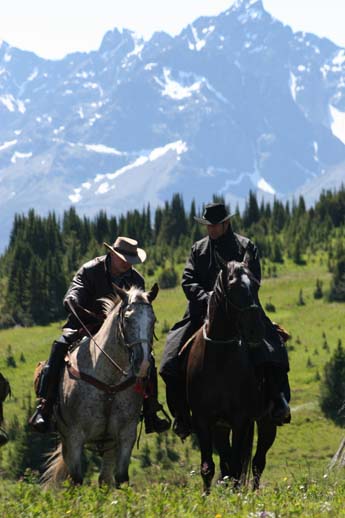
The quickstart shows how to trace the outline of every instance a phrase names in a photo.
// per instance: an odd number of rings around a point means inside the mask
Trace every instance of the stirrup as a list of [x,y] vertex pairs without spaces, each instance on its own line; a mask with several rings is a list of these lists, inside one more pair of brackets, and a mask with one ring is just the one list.
[[145,426],[145,432],[146,434],[155,433],[162,433],[170,429],[171,425],[171,421],[169,417],[169,419],[161,419],[154,413],[147,416],[144,418]]
[[41,400],[33,414],[29,419],[28,423],[32,430],[41,433],[47,433],[53,431],[51,423],[53,407],[53,402],[45,400]]

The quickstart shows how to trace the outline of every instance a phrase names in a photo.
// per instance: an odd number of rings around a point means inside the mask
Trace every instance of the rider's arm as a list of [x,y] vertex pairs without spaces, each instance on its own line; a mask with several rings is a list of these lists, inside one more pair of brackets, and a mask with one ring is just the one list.
[[188,300],[194,304],[199,305],[202,309],[206,305],[209,298],[209,294],[201,285],[200,277],[199,277],[196,266],[197,258],[195,247],[193,245],[192,249],[191,254],[187,261],[184,271],[182,279],[182,287],[186,296]]
[[88,280],[87,270],[82,266],[75,275],[65,296],[63,302],[65,309],[69,312],[70,310],[67,304],[67,301],[71,302],[73,306],[74,305],[78,305],[82,307],[88,306],[88,302],[92,296],[92,291],[89,279]]

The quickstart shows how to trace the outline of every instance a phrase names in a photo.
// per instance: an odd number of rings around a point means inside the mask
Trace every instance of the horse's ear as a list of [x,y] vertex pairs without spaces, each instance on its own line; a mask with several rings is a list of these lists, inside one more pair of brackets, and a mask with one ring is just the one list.
[[126,303],[128,300],[128,295],[126,291],[118,286],[114,283],[112,283],[113,290],[115,295],[118,295],[121,299],[122,301]]
[[159,290],[159,287],[157,283],[156,283],[152,286],[151,290],[148,293],[148,299],[150,303],[156,298]]
[[253,259],[253,255],[251,250],[249,249],[247,249],[244,256],[243,260],[243,264],[249,269],[249,265],[250,263]]

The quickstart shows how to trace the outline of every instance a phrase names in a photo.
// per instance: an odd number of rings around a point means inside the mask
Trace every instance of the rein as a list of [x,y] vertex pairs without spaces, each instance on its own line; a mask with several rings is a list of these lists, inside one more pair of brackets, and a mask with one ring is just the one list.
[[77,314],[72,304],[69,300],[67,300],[67,304],[69,307],[72,313],[77,319],[89,337],[94,343],[101,353],[105,355],[105,356],[114,367],[121,372],[124,376],[128,376],[128,373],[118,364],[99,346],[94,338],[90,332],[82,321]]

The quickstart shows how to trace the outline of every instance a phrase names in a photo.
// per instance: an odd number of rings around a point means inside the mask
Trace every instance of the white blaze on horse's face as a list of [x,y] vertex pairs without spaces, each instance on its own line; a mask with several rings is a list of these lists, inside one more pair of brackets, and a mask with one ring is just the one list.
[[133,357],[132,363],[135,376],[140,377],[146,377],[150,364],[150,357],[153,339],[153,332],[155,317],[152,306],[148,303],[132,301],[134,302],[129,304],[124,313],[125,326],[125,339],[127,344],[132,351]]

